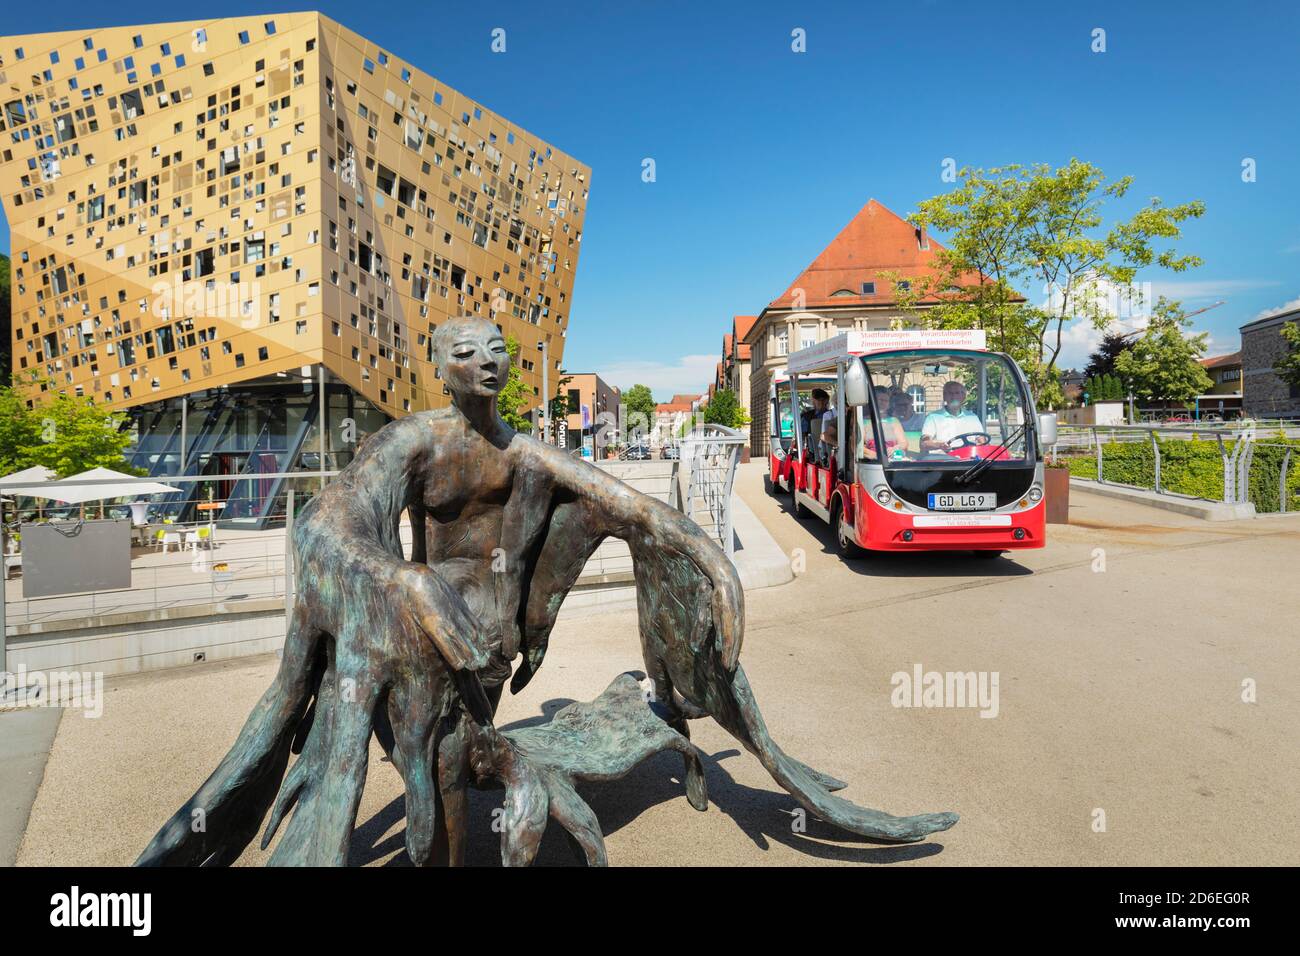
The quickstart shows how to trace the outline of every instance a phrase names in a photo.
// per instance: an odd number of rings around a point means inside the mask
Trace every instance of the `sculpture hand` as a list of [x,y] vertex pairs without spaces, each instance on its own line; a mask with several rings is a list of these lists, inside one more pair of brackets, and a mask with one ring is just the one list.
[[396,577],[401,594],[399,598],[420,630],[430,638],[445,661],[456,671],[481,669],[489,662],[489,650],[478,623],[460,595],[442,578],[426,566],[404,563]]

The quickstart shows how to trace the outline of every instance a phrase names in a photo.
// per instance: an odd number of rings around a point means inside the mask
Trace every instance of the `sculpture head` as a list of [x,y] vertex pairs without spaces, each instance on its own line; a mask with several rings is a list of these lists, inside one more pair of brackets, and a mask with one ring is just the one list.
[[494,324],[479,316],[462,315],[451,319],[436,329],[433,339],[434,359],[442,379],[454,396],[467,397],[494,398],[504,387],[508,379],[510,360],[504,335]]

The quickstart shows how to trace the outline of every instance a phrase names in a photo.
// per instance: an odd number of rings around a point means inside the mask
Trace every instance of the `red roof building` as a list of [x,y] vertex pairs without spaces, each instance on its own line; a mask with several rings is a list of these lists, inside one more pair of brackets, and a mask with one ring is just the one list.
[[[888,329],[895,321],[912,322],[914,316],[898,307],[898,285],[940,274],[936,256],[944,247],[917,227],[872,198],[831,241],[757,317],[736,316],[733,325],[736,347],[747,349],[747,409],[751,416],[751,449],[754,454],[767,454],[769,421],[768,396],[773,371],[784,366],[787,354],[850,330]],[[979,275],[963,277],[963,284],[975,284]],[[921,300],[921,306],[937,304],[936,299]],[[740,332],[740,319],[746,319],[746,331]]]

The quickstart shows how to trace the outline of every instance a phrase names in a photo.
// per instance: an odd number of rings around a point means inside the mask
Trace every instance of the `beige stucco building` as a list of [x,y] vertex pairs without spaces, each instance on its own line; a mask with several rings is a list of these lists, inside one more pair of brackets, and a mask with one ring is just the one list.
[[749,370],[750,447],[754,455],[766,455],[769,447],[769,391],[775,371],[784,367],[787,355],[845,331],[891,328],[894,323],[911,324],[911,316],[899,307],[893,276],[900,283],[934,275],[933,258],[943,246],[872,198],[783,293],[765,307],[740,341],[751,348]]
[[603,446],[595,439],[607,436],[612,440],[620,426],[619,419],[620,390],[606,383],[597,373],[566,373],[564,377],[570,379],[563,387],[567,403],[565,446],[574,449],[591,446],[595,457],[599,457]]

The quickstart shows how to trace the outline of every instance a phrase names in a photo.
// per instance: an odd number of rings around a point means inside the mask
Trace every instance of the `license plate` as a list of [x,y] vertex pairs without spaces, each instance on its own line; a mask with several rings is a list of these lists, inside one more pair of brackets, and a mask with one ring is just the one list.
[[968,511],[991,510],[997,508],[996,494],[992,493],[929,493],[928,498],[928,509],[934,511]]

